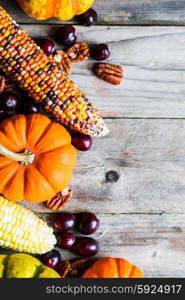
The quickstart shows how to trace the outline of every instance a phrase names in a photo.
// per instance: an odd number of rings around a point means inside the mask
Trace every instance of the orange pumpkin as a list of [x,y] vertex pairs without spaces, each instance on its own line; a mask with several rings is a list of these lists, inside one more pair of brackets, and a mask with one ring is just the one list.
[[45,20],[49,18],[55,17],[61,20],[68,20],[72,19],[75,15],[79,15],[83,13],[89,9],[92,5],[94,1],[95,0],[39,0],[41,1],[35,0],[18,0],[18,2],[22,9],[30,16],[38,20]]
[[125,259],[115,258],[107,257],[109,258],[104,258],[99,260],[96,262],[84,273],[83,278],[142,278],[143,274],[141,270],[140,270]]
[[69,183],[71,179],[76,160],[76,150],[71,144],[71,136],[62,125],[50,121],[48,117],[38,114],[32,114],[27,116],[21,115],[16,115],[4,121],[0,125],[0,193],[2,194],[11,201],[19,201],[26,200],[32,202],[41,202],[51,198],[58,192],[64,189]]

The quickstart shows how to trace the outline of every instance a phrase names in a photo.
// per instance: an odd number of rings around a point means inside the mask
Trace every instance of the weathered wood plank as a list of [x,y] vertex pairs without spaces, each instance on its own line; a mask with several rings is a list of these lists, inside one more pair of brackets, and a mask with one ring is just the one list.
[[[126,77],[123,85],[119,87],[113,87],[95,78],[91,71],[93,61],[74,65],[73,78],[90,96],[106,117],[130,117],[134,120],[106,120],[112,132],[108,137],[94,140],[94,148],[89,153],[80,153],[78,165],[76,169],[72,187],[75,191],[73,199],[66,209],[68,211],[90,211],[106,213],[100,216],[102,223],[101,230],[94,236],[96,237],[108,227],[108,232],[100,239],[101,247],[100,256],[116,256],[128,259],[143,269],[146,277],[185,277],[184,257],[185,243],[184,235],[185,229],[184,213],[185,203],[184,195],[185,187],[184,164],[185,150],[185,120],[137,120],[133,118],[185,118],[184,88],[185,68],[184,62],[185,32],[185,27],[107,27],[99,26],[90,28],[78,27],[79,35],[79,40],[85,40],[91,43],[108,42],[112,53],[110,62],[122,64],[126,69]],[[99,24],[185,24],[185,1],[166,0],[158,1],[141,0],[127,1],[115,0],[111,3],[104,0],[98,0],[95,5],[100,15]],[[14,0],[5,1],[0,0],[0,5],[4,5],[13,16],[20,22],[33,24],[35,21],[27,17],[18,7]],[[29,31],[32,36],[52,36],[57,26],[32,26],[26,25],[25,29]],[[104,176],[108,170],[114,170],[121,176],[116,183],[107,183]],[[49,212],[41,203],[38,207],[30,206],[38,212]],[[66,259],[74,257],[72,253],[62,251],[62,258]],[[50,222],[54,216],[50,210],[50,214],[40,215]],[[51,23],[62,23],[54,19],[46,22]],[[170,213],[159,215],[155,212],[165,212]],[[125,214],[107,214],[112,212]]]
[[[121,257],[129,260],[143,270],[146,277],[185,277],[185,262],[184,258],[185,244],[185,214],[174,215],[172,214],[154,215],[156,214],[148,215],[133,215],[135,214],[128,215],[122,214],[112,215],[107,214],[105,215],[98,215],[101,221],[101,226],[98,232],[92,236],[96,238],[100,236],[104,231],[109,230],[99,239],[100,245],[100,250],[98,257],[112,256],[117,257]],[[76,255],[69,251],[62,250],[55,248],[61,252],[62,259],[68,259],[77,258]],[[53,224],[54,215],[40,215],[51,224]],[[7,250],[1,250],[1,253],[7,253]]]
[[[78,27],[79,35],[79,41],[86,41],[92,44],[104,42],[109,44],[111,52],[110,62],[120,64],[125,67],[125,78],[123,84],[119,86],[113,86],[95,77],[92,70],[95,61],[89,60],[80,64],[73,64],[73,79],[86,93],[100,109],[105,117],[156,118],[185,118],[185,91],[184,87],[185,77],[184,48],[185,50],[185,27],[122,27],[118,26],[112,27],[105,27],[99,26],[92,28]],[[56,30],[56,26],[40,25],[33,26],[27,25],[23,27],[34,37],[54,36]]]
[[[156,212],[177,213],[185,213],[185,120],[153,120],[124,119],[120,120],[107,120],[107,124],[110,130],[110,134],[103,138],[95,138],[93,147],[91,151],[84,153],[79,153],[78,165],[75,171],[72,187],[74,191],[74,195],[69,205],[66,206],[65,210],[78,212],[89,210],[99,213],[152,213]],[[106,182],[106,173],[112,170],[116,171],[120,177],[117,182]],[[42,212],[48,211],[44,203],[37,206],[31,205],[32,208]],[[26,203],[27,207],[30,204]]]
[[[96,0],[94,7],[97,11],[99,15],[99,24],[164,24],[179,24],[185,24],[185,4],[184,0],[132,0],[116,0],[112,1],[106,0]],[[30,23],[38,22],[26,16],[21,10],[15,0],[11,0],[7,1],[3,0],[0,0],[0,5],[3,5],[19,22]],[[55,19],[51,19],[44,22],[53,23],[60,23],[62,22]],[[71,22],[76,22],[76,20],[72,20]]]
[[[100,231],[93,235],[97,237],[106,230],[108,229],[108,232],[99,240],[101,249],[99,255],[100,257],[107,256],[122,257],[127,259],[138,266],[143,270],[146,277],[185,277],[185,263],[184,259],[185,243],[185,219],[183,214],[181,215],[100,215],[101,224]],[[68,258],[70,257],[68,250],[61,256]]]

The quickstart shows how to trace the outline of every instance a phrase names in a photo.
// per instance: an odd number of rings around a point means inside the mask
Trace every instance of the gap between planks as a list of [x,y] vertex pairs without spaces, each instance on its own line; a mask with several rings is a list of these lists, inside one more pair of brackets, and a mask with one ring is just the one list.
[[[177,27],[144,27],[140,26],[134,27],[124,27],[117,26],[113,27],[103,26],[98,26],[90,28],[79,26],[77,28],[79,35],[79,41],[85,41],[93,45],[102,42],[108,43],[111,50],[111,56],[107,62],[122,65],[125,69],[125,74],[123,82],[120,86],[113,86],[97,78],[92,71],[95,61],[91,60],[77,64],[73,64],[73,69],[72,78],[82,90],[86,93],[89,98],[100,110],[105,118],[128,118],[185,119],[185,90],[184,86],[185,80],[185,65],[184,60],[185,38],[185,26]],[[53,37],[56,30],[56,26],[50,25],[25,25],[24,27],[32,37],[37,37],[37,38],[49,36]]]
[[[185,120],[170,120],[166,119],[162,120],[136,119],[123,119],[119,120],[106,120],[107,125],[110,130],[110,134],[105,137],[94,139],[93,150],[86,153],[79,153],[78,164],[74,171],[74,175],[71,187],[74,191],[73,197],[69,203],[64,209],[68,211],[81,212],[89,210],[98,213],[180,213],[185,212],[185,196],[184,198],[185,186]],[[106,173],[111,170],[116,171],[119,175],[119,180],[116,182],[106,182]],[[26,202],[25,206],[29,206],[39,212],[49,212],[44,203],[35,205]]]
[[[99,18],[98,21],[99,24],[122,24],[135,25],[142,24],[149,25],[147,24],[160,25],[174,25],[185,24],[185,4],[183,0],[138,0],[123,0],[115,0],[111,2],[108,0],[96,0],[93,7],[97,10]],[[8,3],[4,0],[0,0],[0,5],[3,5],[19,22],[34,23],[40,23],[40,22],[30,18],[21,10],[15,0],[9,0]],[[56,19],[47,20],[47,22],[51,24],[56,23],[60,23],[62,22]],[[68,23],[78,22],[77,19],[74,19]],[[45,23],[46,21],[42,21]]]
[[[105,118],[122,118],[175,119],[185,119],[185,90],[184,86],[185,80],[185,65],[184,60],[185,38],[185,27],[143,27],[139,26],[135,27],[117,27],[98,26],[89,28],[78,26],[79,36],[79,41],[85,41],[91,44],[103,42],[108,43],[111,50],[111,55],[108,62],[125,66],[125,77],[121,86],[113,86],[99,79],[93,74],[92,69],[95,62],[92,60],[77,64],[73,64],[73,70],[72,77],[77,84],[100,110]],[[53,37],[56,30],[56,26],[50,25],[26,25],[24,27],[32,37],[44,37],[49,36]]]
[[[106,214],[97,214],[101,221],[100,229],[91,236],[98,239],[107,228],[109,229],[102,237],[99,241],[100,243],[100,251],[96,257],[102,257],[111,256],[124,258],[130,261],[139,267],[144,271],[145,277],[185,277],[185,263],[184,259],[185,241],[184,235],[185,231],[185,220],[184,216],[178,214],[170,215],[142,215]],[[55,248],[60,251],[63,260],[68,259],[78,258],[73,252],[62,250],[57,247]],[[46,220],[49,225],[53,225],[55,214],[38,214]],[[1,253],[6,253],[7,255],[7,250],[1,250]],[[74,233],[79,237],[79,231]],[[13,253],[10,250],[8,253]],[[143,253],[145,254],[143,259]]]
[[[185,241],[184,237],[185,229],[185,222],[184,215],[175,214],[171,215],[166,214],[160,215],[140,215],[108,214],[98,214],[101,221],[100,229],[92,237],[97,238],[106,232],[99,241],[100,243],[100,251],[98,254],[99,257],[104,257],[108,256],[121,257],[131,261],[143,270],[146,277],[185,277],[185,263],[184,259]],[[62,257],[68,259],[75,258],[74,254],[67,251],[61,251]],[[47,215],[44,216],[51,226],[54,220],[54,215]],[[145,259],[143,259],[143,253],[145,253]]]

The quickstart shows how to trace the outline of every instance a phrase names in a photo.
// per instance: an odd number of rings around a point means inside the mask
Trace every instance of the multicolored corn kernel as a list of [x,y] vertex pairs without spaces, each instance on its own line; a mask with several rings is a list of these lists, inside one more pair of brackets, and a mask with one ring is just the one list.
[[1,6],[0,9],[0,68],[11,78],[16,81],[17,81],[21,88],[25,89],[29,94],[38,103],[42,103],[46,111],[51,113],[60,121],[71,128],[72,130],[76,130],[88,135],[97,136],[106,135],[108,130],[98,110],[88,101],[84,95],[67,75],[58,67],[56,63],[52,62],[50,58],[45,55],[43,51],[19,26],[8,14]]

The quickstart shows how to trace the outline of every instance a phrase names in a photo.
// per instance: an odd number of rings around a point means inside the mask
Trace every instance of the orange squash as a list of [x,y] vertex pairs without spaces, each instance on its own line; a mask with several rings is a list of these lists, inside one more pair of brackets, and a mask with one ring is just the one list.
[[18,2],[22,9],[30,16],[38,20],[45,20],[49,18],[55,17],[61,20],[68,20],[72,19],[75,15],[79,15],[83,13],[89,9],[92,5],[94,1],[95,0],[38,0],[18,0]]
[[115,258],[107,257],[109,258],[104,258],[99,260],[96,262],[84,273],[83,278],[142,278],[143,274],[141,270],[131,264],[131,263],[124,259],[119,258]]
[[19,201],[26,200],[30,202],[41,202],[51,198],[58,192],[64,189],[69,183],[72,177],[73,169],[76,162],[76,150],[71,144],[71,136],[62,125],[50,121],[48,117],[38,114],[32,114],[27,116],[21,115],[16,115],[4,121],[0,125],[0,193],[4,195],[9,201]]

